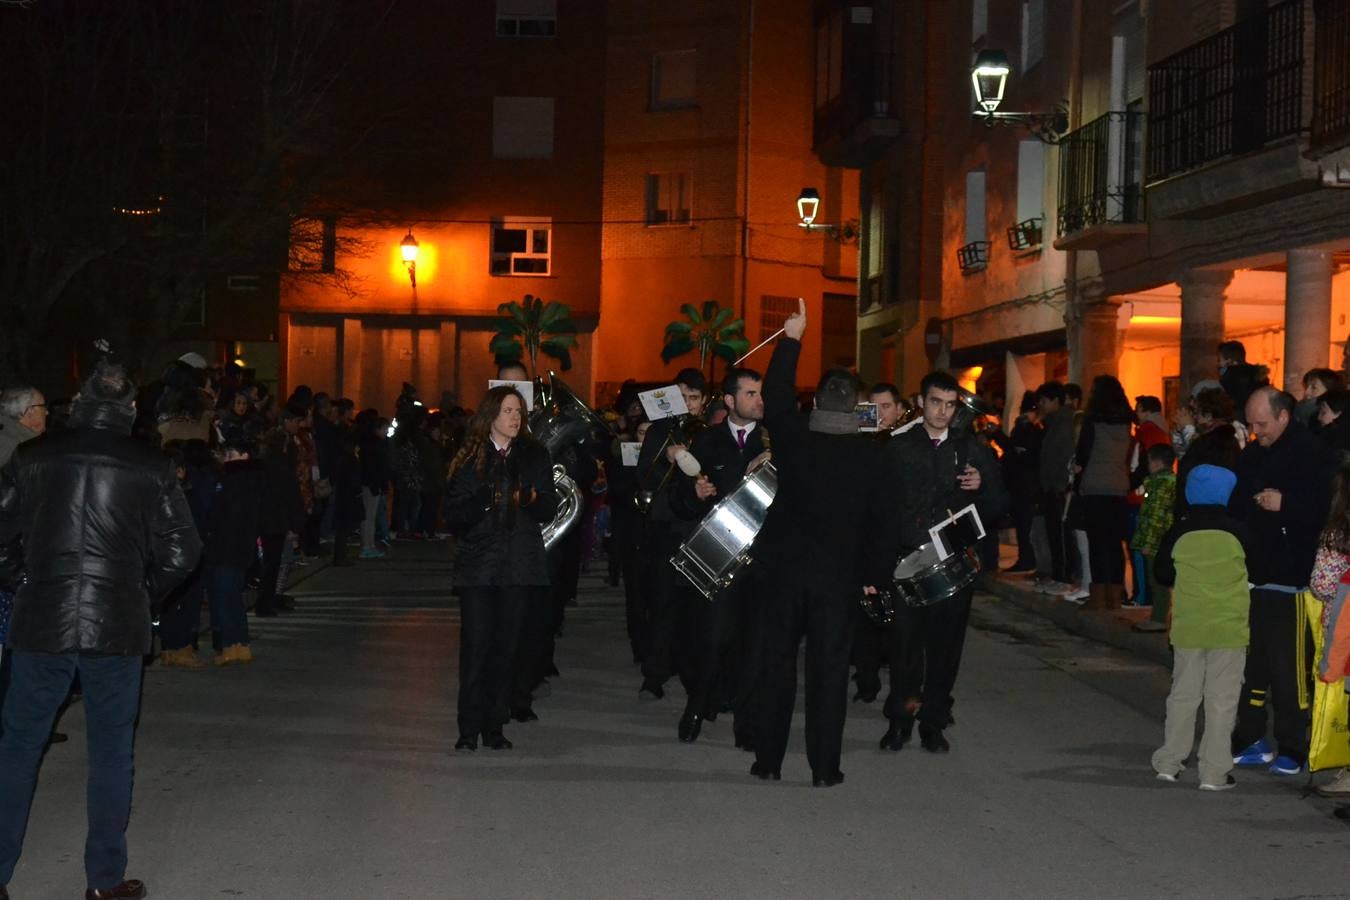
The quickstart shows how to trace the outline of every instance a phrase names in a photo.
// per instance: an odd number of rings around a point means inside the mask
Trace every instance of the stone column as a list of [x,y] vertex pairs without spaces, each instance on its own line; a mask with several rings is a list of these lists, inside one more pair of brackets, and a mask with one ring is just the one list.
[[1100,279],[1094,278],[1078,284],[1074,299],[1066,306],[1065,317],[1069,358],[1069,380],[1082,386],[1086,395],[1093,377],[1104,374],[1117,377],[1120,346],[1118,328],[1119,308],[1122,302],[1121,297],[1105,295]]
[[1331,252],[1319,250],[1298,249],[1287,251],[1285,314],[1284,388],[1298,398],[1302,396],[1302,377],[1309,369],[1327,367],[1330,341],[1332,266]]
[[1188,398],[1194,385],[1203,380],[1217,378],[1217,345],[1223,340],[1225,292],[1234,274],[1230,270],[1187,270],[1178,280],[1181,292],[1180,357],[1181,394]]
[[338,396],[351,397],[358,405],[358,409],[363,408],[361,399],[362,347],[363,321],[358,318],[344,318],[342,322],[339,342],[341,383]]

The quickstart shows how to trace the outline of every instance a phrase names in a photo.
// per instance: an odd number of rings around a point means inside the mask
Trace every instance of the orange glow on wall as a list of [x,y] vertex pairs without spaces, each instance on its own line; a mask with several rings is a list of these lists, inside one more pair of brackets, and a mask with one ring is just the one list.
[[[416,262],[416,274],[419,288],[433,282],[438,271],[438,246],[420,238]],[[400,239],[389,242],[387,271],[391,280],[404,286],[408,285],[409,276],[407,267],[404,261],[400,244]]]
[[961,387],[973,393],[975,392],[978,380],[983,373],[983,366],[975,366],[962,371],[957,376],[957,380]]

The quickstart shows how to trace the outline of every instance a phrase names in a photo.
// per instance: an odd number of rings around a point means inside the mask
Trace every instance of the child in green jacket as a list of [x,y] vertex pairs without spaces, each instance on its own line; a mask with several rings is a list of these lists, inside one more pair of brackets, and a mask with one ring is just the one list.
[[1166,632],[1170,607],[1170,591],[1158,583],[1153,573],[1159,544],[1173,524],[1173,512],[1176,487],[1176,477],[1173,470],[1176,457],[1173,448],[1166,444],[1156,444],[1147,451],[1148,476],[1143,483],[1145,496],[1131,543],[1131,549],[1136,552],[1136,560],[1142,556],[1144,571],[1140,580],[1147,585],[1148,596],[1152,601],[1151,616],[1134,627],[1138,632]]

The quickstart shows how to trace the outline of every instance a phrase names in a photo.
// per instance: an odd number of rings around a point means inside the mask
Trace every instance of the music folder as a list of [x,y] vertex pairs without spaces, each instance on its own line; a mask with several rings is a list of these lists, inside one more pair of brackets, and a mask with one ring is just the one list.
[[982,521],[974,504],[965,507],[933,525],[929,530],[930,539],[939,559],[946,559],[955,553],[962,552],[975,546],[986,534]]

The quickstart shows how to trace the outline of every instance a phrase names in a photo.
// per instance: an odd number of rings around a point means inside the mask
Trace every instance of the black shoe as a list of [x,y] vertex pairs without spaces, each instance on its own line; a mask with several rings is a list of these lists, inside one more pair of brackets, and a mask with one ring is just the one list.
[[686,712],[679,720],[678,733],[679,740],[683,743],[692,743],[696,741],[701,732],[702,716]]
[[852,699],[855,702],[871,703],[875,701],[879,693],[878,690],[867,689],[859,687]]
[[506,750],[511,749],[514,745],[499,732],[497,733],[487,734],[483,735],[483,744],[486,748],[494,750]]
[[768,780],[781,781],[781,771],[777,769],[770,769],[765,765],[757,761],[750,767],[750,774],[762,780]]
[[837,770],[829,775],[821,776],[813,776],[813,786],[818,787],[832,787],[843,783],[845,779],[845,774]]
[[67,742],[69,739],[68,735],[64,733],[54,731],[49,735],[48,746]]
[[525,723],[538,721],[539,717],[530,707],[519,707],[511,710],[510,716],[512,720],[521,723]]
[[880,749],[895,752],[901,751],[903,745],[911,739],[913,723],[909,722],[892,722],[879,742]]
[[737,735],[734,737],[735,747],[746,752],[754,752],[754,741],[753,737],[746,735]]
[[664,690],[661,684],[652,681],[644,681],[639,691],[639,701],[652,701],[664,699]]
[[950,746],[943,734],[942,730],[927,725],[921,724],[919,729],[921,746],[927,751],[933,753],[945,753],[950,750]]
[[476,751],[478,745],[476,739],[472,737],[461,737],[456,743],[454,749],[458,752],[472,752]]

